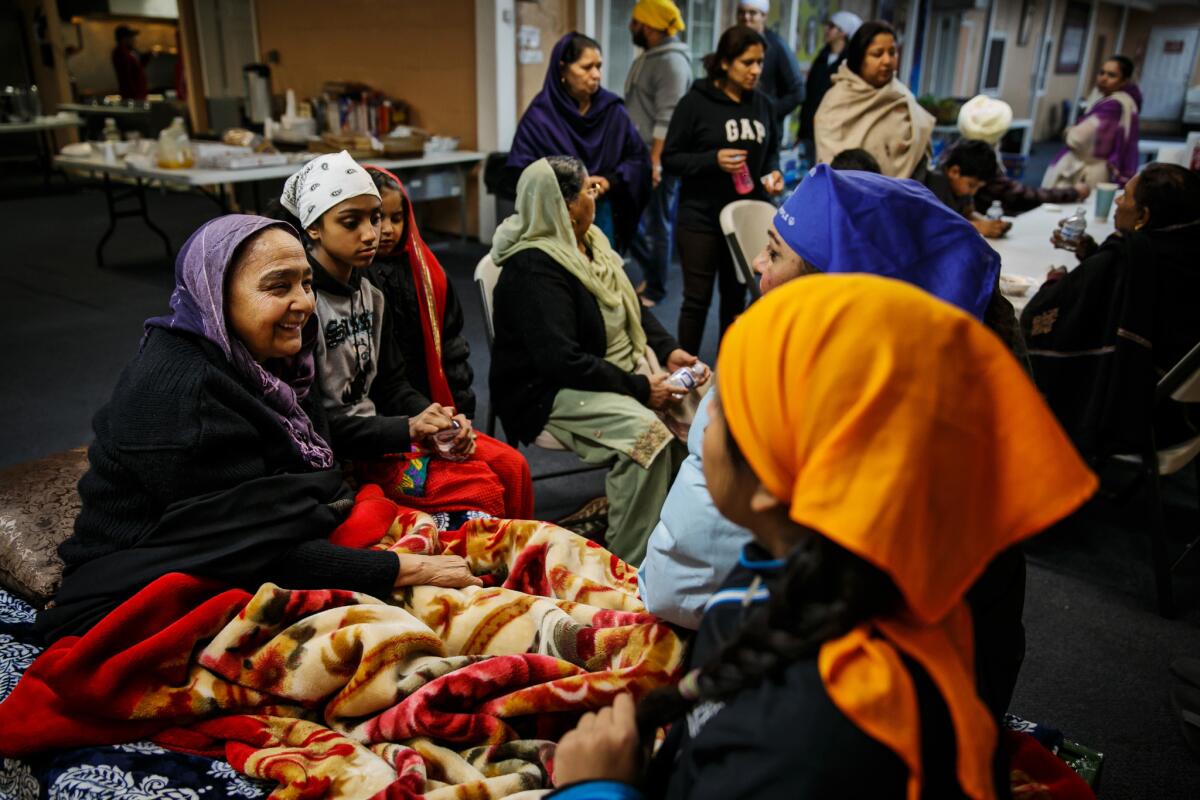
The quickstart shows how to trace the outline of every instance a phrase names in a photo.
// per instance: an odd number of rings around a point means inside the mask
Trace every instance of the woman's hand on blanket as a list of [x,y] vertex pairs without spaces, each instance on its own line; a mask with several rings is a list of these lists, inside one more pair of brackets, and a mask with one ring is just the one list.
[[646,402],[647,407],[654,410],[664,410],[679,403],[686,394],[680,394],[681,390],[673,384],[668,383],[669,373],[657,373],[649,377],[650,394]]
[[448,588],[461,588],[469,586],[483,586],[482,580],[472,574],[466,560],[458,556],[450,555],[432,556],[398,553],[400,566],[395,583],[395,587],[424,585]]
[[434,403],[420,413],[409,418],[410,442],[429,450],[433,449],[433,443],[431,437],[439,431],[453,426],[453,409],[448,410],[438,403]]
[[634,702],[630,694],[617,695],[611,706],[583,716],[576,727],[562,738],[556,748],[553,771],[555,786],[561,786],[591,780],[610,780],[633,784],[639,781],[642,764],[642,749],[637,729]]

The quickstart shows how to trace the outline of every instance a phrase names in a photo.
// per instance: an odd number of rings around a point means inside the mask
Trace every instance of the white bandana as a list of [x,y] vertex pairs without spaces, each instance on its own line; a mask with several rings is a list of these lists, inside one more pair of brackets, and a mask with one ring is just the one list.
[[770,4],[769,0],[739,0],[737,5],[740,7],[745,7],[757,10],[765,15],[770,13]]
[[965,103],[960,110],[957,122],[959,130],[965,138],[982,141],[994,145],[1001,139],[1010,127],[1013,117],[1012,109],[1006,102],[983,95],[978,95]]
[[344,150],[339,153],[324,155],[311,161],[286,180],[281,198],[282,205],[298,218],[303,228],[308,228],[328,210],[344,200],[363,195],[371,195],[379,199],[379,192],[369,174]]

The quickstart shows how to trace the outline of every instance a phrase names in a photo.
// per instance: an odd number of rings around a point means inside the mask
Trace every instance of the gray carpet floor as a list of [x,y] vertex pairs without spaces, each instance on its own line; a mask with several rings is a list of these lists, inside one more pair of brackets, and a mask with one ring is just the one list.
[[[1168,707],[1169,662],[1179,655],[1200,655],[1199,557],[1176,579],[1183,612],[1172,621],[1153,613],[1143,532],[1146,516],[1139,503],[1119,505],[1102,499],[1029,545],[1030,570],[1026,603],[1027,653],[1012,712],[1063,730],[1066,735],[1106,754],[1099,794],[1114,798],[1179,798],[1200,796],[1200,760],[1188,750]],[[48,191],[37,180],[8,174],[0,182],[0,218],[7,255],[0,263],[0,336],[8,342],[0,391],[0,468],[89,442],[91,415],[105,402],[123,365],[135,351],[145,318],[165,311],[173,275],[159,242],[136,220],[122,220],[108,248],[109,269],[97,269],[93,250],[107,224],[103,195],[94,188],[57,183]],[[481,403],[486,407],[487,348],[470,273],[484,248],[443,238],[433,243],[465,305]],[[150,196],[151,214],[178,247],[197,225],[214,214],[214,204],[205,198],[166,192]],[[538,482],[538,515],[551,520],[604,492],[602,472]],[[1169,520],[1177,552],[1200,528],[1191,473],[1169,484]],[[526,449],[535,473],[579,463],[571,456]],[[677,323],[680,284],[675,274],[669,299],[655,311],[670,329]],[[711,362],[715,354],[715,314],[701,356]],[[1117,484],[1129,477],[1116,473],[1106,478]]]

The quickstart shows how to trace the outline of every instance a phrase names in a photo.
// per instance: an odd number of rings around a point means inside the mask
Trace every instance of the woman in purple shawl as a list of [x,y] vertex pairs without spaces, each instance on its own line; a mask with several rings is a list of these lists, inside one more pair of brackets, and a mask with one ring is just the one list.
[[178,257],[170,314],[148,320],[138,353],[121,374],[109,403],[95,415],[88,471],[79,483],[81,509],[72,534],[58,549],[66,568],[55,602],[38,616],[37,628],[47,640],[83,633],[124,600],[166,573],[181,572],[252,590],[268,580],[290,588],[345,589],[387,598],[395,585],[429,584],[458,586],[479,584],[460,557],[424,556],[342,547],[328,540],[354,501],[334,462],[315,376],[313,351],[318,331],[312,287],[312,271],[295,231],[284,223],[247,215],[227,215],[204,224],[187,240]]
[[600,86],[601,52],[598,42],[574,31],[558,41],[553,49],[542,91],[536,95],[520,121],[509,154],[505,178],[511,192],[524,168],[545,156],[562,155],[580,158],[598,192],[595,223],[621,252],[629,245],[652,188],[649,154],[625,108],[621,98]]
[[1042,188],[1067,188],[1083,182],[1093,189],[1100,183],[1112,182],[1122,186],[1136,174],[1139,164],[1138,144],[1139,132],[1139,114],[1142,103],[1142,95],[1137,85],[1132,82],[1133,62],[1125,56],[1115,55],[1105,61],[1097,77],[1096,88],[1102,95],[1079,121],[1065,132],[1066,147],[1054,158],[1044,177]]

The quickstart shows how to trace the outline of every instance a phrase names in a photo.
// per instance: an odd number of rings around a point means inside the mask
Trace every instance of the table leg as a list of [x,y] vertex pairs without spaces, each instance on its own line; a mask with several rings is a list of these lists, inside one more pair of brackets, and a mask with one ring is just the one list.
[[460,230],[460,239],[465,242],[468,237],[468,211],[467,188],[467,179],[466,172],[462,166],[458,165],[456,169],[460,191],[459,202]]
[[140,215],[150,229],[163,241],[168,264],[173,264],[174,260],[174,254],[170,239],[168,235],[149,218],[148,213],[148,209],[145,200],[145,184],[143,180],[139,178],[136,183]]
[[116,207],[116,198],[114,197],[112,183],[109,175],[106,171],[103,175],[103,185],[109,219],[109,223],[96,248],[96,260],[98,268],[105,269],[103,254],[103,248],[115,231],[118,217]]
[[[168,235],[149,218],[145,197],[145,182],[140,178],[136,180],[133,188],[123,192],[117,191],[108,172],[103,172],[103,184],[109,216],[109,223],[96,248],[96,260],[99,268],[105,268],[103,249],[115,232],[117,220],[129,217],[140,217],[148,228],[163,241],[168,263],[173,263],[174,259],[173,249]],[[129,198],[137,201],[133,207],[122,208],[118,205]]]

